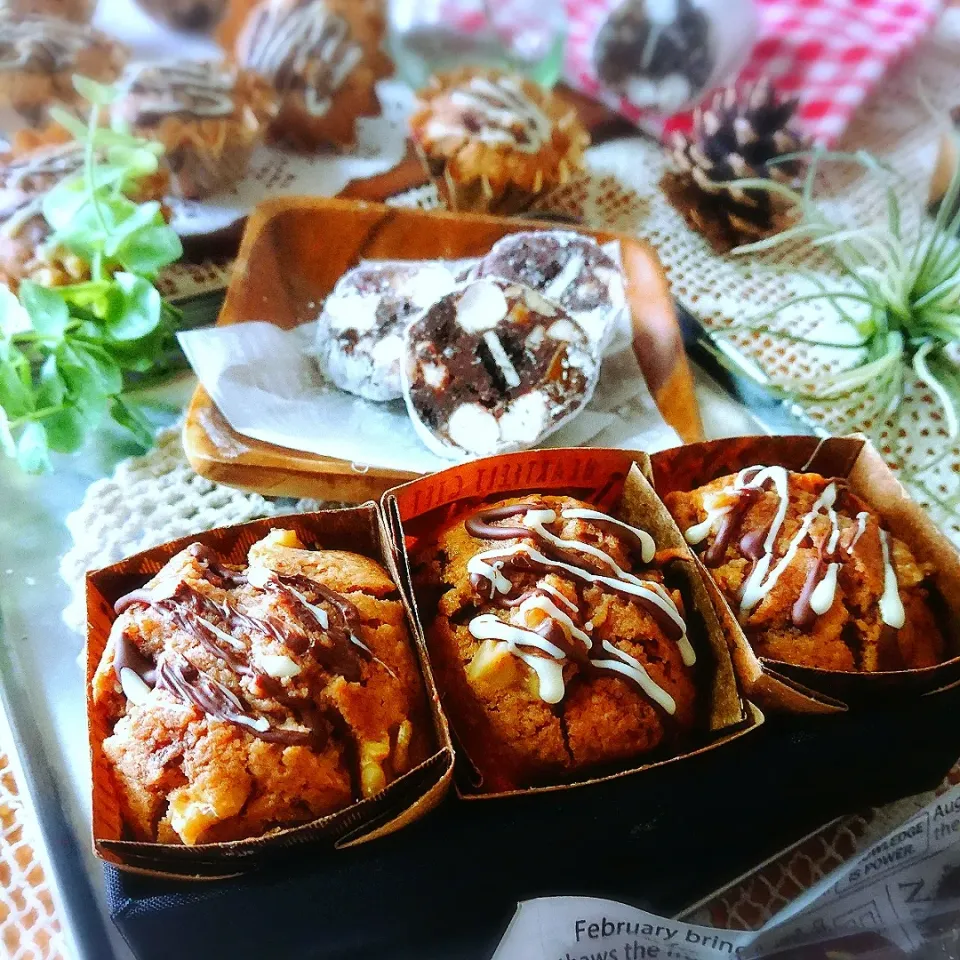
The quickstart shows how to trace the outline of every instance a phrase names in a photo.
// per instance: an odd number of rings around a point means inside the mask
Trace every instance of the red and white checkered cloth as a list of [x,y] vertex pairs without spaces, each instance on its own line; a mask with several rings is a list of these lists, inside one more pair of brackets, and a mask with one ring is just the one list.
[[[933,25],[942,6],[941,0],[755,0],[760,14],[759,38],[737,82],[748,83],[766,75],[784,95],[796,95],[801,102],[796,117],[802,130],[816,142],[830,145],[840,137],[855,111],[895,61],[909,51]],[[619,0],[566,0],[569,26],[565,71],[568,84],[602,101],[658,137],[675,129],[686,129],[690,122],[690,113],[664,118],[643,110],[602,88],[591,65],[593,41],[608,12],[619,4]],[[722,0],[714,5],[721,16],[724,4]]]

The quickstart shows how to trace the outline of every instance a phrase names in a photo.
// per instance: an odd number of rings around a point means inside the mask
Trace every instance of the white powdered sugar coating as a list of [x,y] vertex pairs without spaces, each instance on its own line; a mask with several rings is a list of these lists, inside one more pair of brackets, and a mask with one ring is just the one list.
[[505,443],[524,446],[533,444],[544,432],[549,422],[549,403],[547,398],[541,391],[533,391],[516,399],[502,414],[499,421],[500,439]]
[[463,404],[451,413],[447,423],[447,432],[452,442],[465,451],[479,455],[484,455],[496,452],[500,439],[500,428],[496,417],[478,404]]
[[418,270],[398,286],[398,293],[409,300],[416,308],[422,310],[430,306],[443,296],[453,291],[457,285],[456,277],[447,266],[439,264],[426,264],[423,268]]
[[487,280],[476,280],[465,287],[457,303],[456,310],[456,319],[459,326],[467,332],[474,333],[492,329],[506,317],[509,308],[503,289],[494,282]]
[[332,331],[341,332],[345,330],[353,330],[361,333],[372,330],[377,325],[377,314],[382,298],[377,294],[362,294],[356,291],[350,291],[338,294],[332,294],[325,303],[324,310]]

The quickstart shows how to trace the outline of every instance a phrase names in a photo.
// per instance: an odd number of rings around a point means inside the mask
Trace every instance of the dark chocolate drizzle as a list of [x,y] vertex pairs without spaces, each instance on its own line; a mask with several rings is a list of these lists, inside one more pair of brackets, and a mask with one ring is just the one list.
[[[265,587],[276,591],[293,604],[307,632],[296,631],[278,618],[257,619],[242,612],[225,599],[218,601],[204,595],[182,581],[172,596],[156,599],[148,588],[138,589],[118,599],[114,607],[118,615],[136,604],[153,607],[159,614],[190,635],[237,676],[250,678],[258,689],[290,709],[306,729],[296,730],[273,726],[261,731],[252,725],[258,720],[248,703],[177,652],[155,664],[140,651],[124,632],[119,635],[114,656],[114,670],[119,680],[123,668],[132,669],[149,687],[166,690],[177,699],[195,706],[206,714],[235,724],[259,739],[289,745],[304,745],[320,750],[329,736],[331,718],[309,698],[287,694],[281,683],[250,662],[247,651],[227,645],[208,624],[228,634],[240,628],[280,641],[294,653],[310,653],[318,664],[352,682],[361,679],[360,658],[373,656],[359,637],[361,618],[358,609],[343,596],[308,577],[272,575]],[[247,582],[245,574],[221,565],[211,551],[197,543],[188,550],[204,567],[205,579],[221,587]],[[313,594],[333,606],[327,629],[298,593]]]
[[[570,563],[572,567],[576,568],[583,555],[575,550],[566,551],[540,537],[536,531],[525,526],[493,526],[497,522],[530,510],[551,509],[542,505],[530,503],[516,503],[482,510],[467,518],[464,524],[466,531],[475,538],[489,540],[533,539],[544,554],[559,561]],[[599,586],[615,591],[630,601],[637,603],[651,616],[668,639],[679,642],[685,632],[661,607],[651,600],[618,586],[614,575],[600,574],[608,577],[610,581]],[[497,559],[504,568],[548,573],[556,571],[524,553]],[[562,571],[566,575],[588,586],[598,586],[587,572],[581,573],[575,569]],[[485,578],[473,573],[470,579],[474,589],[479,590]],[[508,605],[516,605],[523,601],[519,599],[514,603],[507,600]]]
[[[713,541],[702,555],[703,563],[708,567],[715,567],[722,563],[728,545],[736,537],[746,513],[763,491],[759,488],[747,488],[737,491],[737,498],[723,518]],[[761,532],[760,546],[766,536],[766,530],[749,532],[741,542],[741,550],[746,541],[756,533]],[[750,553],[746,554],[753,559],[760,559]]]

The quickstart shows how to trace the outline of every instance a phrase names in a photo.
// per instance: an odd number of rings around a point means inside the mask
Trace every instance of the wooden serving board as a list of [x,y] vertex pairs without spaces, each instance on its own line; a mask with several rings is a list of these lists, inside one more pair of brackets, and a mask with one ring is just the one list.
[[[287,329],[315,319],[320,305],[343,273],[364,259],[454,259],[480,256],[488,251],[495,241],[510,233],[539,228],[552,229],[555,225],[510,218],[409,209],[348,200],[290,197],[266,202],[255,209],[249,219],[218,324],[230,324],[254,319],[265,320]],[[358,502],[377,497],[391,486],[415,476],[406,472],[373,468],[360,472],[349,462],[285,448],[237,435],[202,388],[198,388],[189,407],[184,429],[184,447],[190,463],[199,474],[214,481],[263,494]],[[634,349],[656,403],[667,420],[687,443],[703,437],[692,379],[665,275],[653,249],[645,242],[626,234],[577,228],[602,242],[619,241],[632,316]]]

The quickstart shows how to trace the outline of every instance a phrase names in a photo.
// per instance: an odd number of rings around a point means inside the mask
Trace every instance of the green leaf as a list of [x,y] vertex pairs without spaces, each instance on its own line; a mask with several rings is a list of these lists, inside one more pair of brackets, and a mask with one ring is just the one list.
[[115,421],[130,431],[138,443],[145,449],[151,448],[154,441],[154,432],[149,422],[138,407],[119,395],[111,401],[110,412]]
[[28,473],[37,474],[49,471],[50,465],[46,433],[42,425],[38,422],[31,422],[26,425],[21,434],[17,446],[16,456],[21,468]]
[[53,450],[62,453],[72,453],[77,451],[83,444],[85,438],[86,420],[84,416],[77,408],[68,405],[44,417],[42,421],[49,447]]
[[104,348],[94,344],[73,339],[68,343],[63,343],[57,352],[57,367],[65,382],[70,395],[82,398],[108,397],[119,393],[122,388],[122,377],[120,369],[116,362]]
[[72,78],[73,86],[82,97],[92,104],[99,106],[108,106],[116,100],[119,92],[115,87],[105,85],[84,76],[76,74]]
[[48,115],[53,122],[63,127],[77,140],[83,142],[87,137],[89,132],[87,124],[80,120],[70,112],[60,106],[54,105],[49,108]]
[[87,188],[82,176],[78,175],[64,179],[44,195],[41,208],[43,215],[54,231],[64,230],[68,228],[74,219],[89,202]]
[[29,366],[18,349],[8,345],[7,359],[0,364],[0,405],[12,420],[31,412],[34,408],[34,399],[32,391],[26,380],[29,375]]
[[162,301],[159,292],[148,280],[130,273],[117,273],[114,277],[114,287],[108,300],[108,307],[105,323],[107,332],[114,340],[127,341],[139,339],[153,332],[160,321]]
[[150,277],[155,276],[162,268],[179,260],[184,252],[179,237],[173,229],[165,224],[157,224],[142,228],[126,238],[117,250],[116,257],[126,270]]
[[111,398],[102,394],[92,394],[78,395],[71,399],[71,405],[87,427],[92,430],[98,427],[107,413]]
[[65,302],[60,294],[50,288],[44,287],[30,281],[24,281],[20,288],[20,300],[29,315],[33,329],[43,336],[58,339],[62,336],[69,321],[69,311]]
[[46,359],[40,368],[35,396],[36,408],[41,409],[60,406],[63,402],[67,391],[65,382],[57,368],[57,357],[51,353]]
[[0,285],[0,335],[7,337],[30,330],[31,326],[30,316],[15,295],[4,285]]
[[8,418],[2,407],[0,407],[0,451],[6,456],[11,458],[16,456],[17,448],[16,442],[11,431]]
[[130,236],[143,228],[163,222],[159,202],[151,201],[135,206],[128,215],[117,221],[115,228],[110,232],[104,247],[104,253],[109,257],[115,257],[118,247]]

